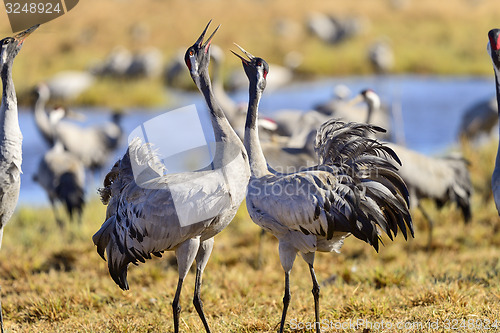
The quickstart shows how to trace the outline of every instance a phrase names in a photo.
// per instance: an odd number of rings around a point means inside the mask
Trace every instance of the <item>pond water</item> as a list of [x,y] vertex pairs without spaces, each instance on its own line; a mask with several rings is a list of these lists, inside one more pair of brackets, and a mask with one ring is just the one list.
[[[329,100],[332,96],[333,88],[339,84],[347,85],[354,94],[366,88],[371,88],[379,94],[383,102],[390,105],[394,103],[401,106],[402,124],[396,131],[404,136],[405,144],[410,148],[426,154],[440,154],[457,142],[457,132],[461,117],[466,108],[478,101],[490,98],[495,94],[493,74],[491,77],[453,77],[431,76],[390,76],[382,78],[372,77],[343,77],[296,83],[275,91],[265,93],[260,105],[261,113],[272,116],[273,112],[283,109],[309,110],[313,105]],[[48,200],[43,190],[32,181],[32,177],[44,152],[48,149],[37,130],[30,110],[21,110],[20,123],[24,138],[23,147],[23,171],[20,198],[20,205],[47,205]],[[128,110],[128,115],[122,120],[126,136],[140,124],[166,111],[191,104],[195,104],[197,108],[206,108],[199,92],[183,93],[174,93],[175,102],[173,106],[151,110]],[[85,114],[87,118],[84,125],[98,124],[109,119],[109,110],[95,109],[74,109]],[[88,186],[87,195],[96,195],[96,189],[109,167],[104,170],[102,175],[95,176],[93,184]],[[248,91],[240,91],[231,95],[237,102],[245,102],[248,98]],[[110,160],[110,167],[126,150],[126,140],[124,140],[121,147]]]

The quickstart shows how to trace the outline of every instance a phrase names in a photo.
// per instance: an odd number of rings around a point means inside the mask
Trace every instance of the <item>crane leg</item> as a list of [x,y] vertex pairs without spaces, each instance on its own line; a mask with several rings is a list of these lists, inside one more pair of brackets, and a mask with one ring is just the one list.
[[[0,297],[0,333],[4,333],[3,320],[2,308],[1,301],[1,294]],[[0,288],[0,293],[1,291],[1,286]]]
[[318,282],[316,278],[315,272],[312,264],[309,264],[309,267],[313,284],[312,295],[313,293],[315,308],[315,319],[316,333],[320,333],[320,326],[319,307],[319,303],[320,287]]
[[259,269],[263,266],[263,244],[266,231],[263,229],[262,228],[260,233],[259,240],[259,244],[257,260],[256,264],[256,268]]
[[212,251],[214,242],[213,238],[211,238],[206,240],[201,243],[196,258],[197,267],[193,303],[198,314],[204,326],[207,333],[211,332],[203,310],[203,305],[202,301],[200,297],[200,292],[202,281],[202,275]]
[[310,252],[308,253],[301,253],[301,255],[306,262],[308,263],[311,276],[313,285],[312,292],[314,298],[315,312],[315,321],[316,333],[320,333],[320,325],[319,308],[319,304],[320,286],[317,280],[313,266],[315,257],[315,252]]
[[279,251],[280,261],[283,268],[285,272],[285,290],[283,300],[283,309],[281,322],[280,327],[280,333],[284,333],[284,329],[287,311],[290,301],[291,297],[290,288],[290,273],[292,269],[294,261],[297,255],[297,251],[294,247],[287,243],[279,241]]
[[283,300],[283,309],[281,323],[279,332],[282,333],[284,332],[284,328],[286,317],[287,311],[290,301],[291,297],[290,288],[289,278],[290,272],[288,271],[289,272],[285,272],[285,290]]
[[173,314],[174,324],[174,332],[177,333],[179,332],[179,316],[181,311],[181,307],[179,304],[179,300],[183,282],[183,279],[179,278],[177,287],[174,299],[172,303]]
[[53,212],[57,224],[62,230],[64,227],[64,221],[61,219],[57,210],[56,203],[54,199],[52,198],[50,198],[50,201]]
[[181,311],[181,307],[179,301],[180,296],[183,282],[187,274],[195,259],[197,253],[200,246],[199,235],[198,237],[187,240],[184,242],[176,249],[175,254],[177,259],[179,276],[178,284],[172,305],[174,322],[174,332],[177,333],[179,332],[179,316]]
[[427,251],[430,251],[431,250],[433,235],[434,222],[427,212],[426,212],[423,207],[419,202],[418,207],[427,221],[429,230],[428,232],[428,236],[427,245],[426,244]]

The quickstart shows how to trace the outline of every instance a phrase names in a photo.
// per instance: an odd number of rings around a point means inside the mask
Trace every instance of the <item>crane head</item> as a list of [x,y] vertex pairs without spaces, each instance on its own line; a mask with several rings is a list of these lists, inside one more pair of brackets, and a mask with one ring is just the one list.
[[487,48],[496,69],[500,70],[500,29],[493,29],[488,32],[488,34],[489,42]]
[[196,42],[186,51],[184,59],[187,66],[190,71],[191,77],[196,81],[202,71],[207,70],[208,68],[210,57],[210,47],[212,39],[215,34],[221,25],[217,27],[207,40],[203,43],[205,35],[212,20],[211,19]]
[[241,59],[245,72],[251,84],[256,84],[260,90],[264,90],[266,85],[266,81],[267,75],[269,71],[269,66],[265,60],[259,57],[254,56],[245,50],[237,44],[234,44],[247,56],[248,60],[243,57],[232,51],[231,52]]
[[22,47],[24,40],[35,30],[40,26],[38,24],[20,33],[13,37],[8,37],[0,40],[0,68],[14,59],[19,52]]

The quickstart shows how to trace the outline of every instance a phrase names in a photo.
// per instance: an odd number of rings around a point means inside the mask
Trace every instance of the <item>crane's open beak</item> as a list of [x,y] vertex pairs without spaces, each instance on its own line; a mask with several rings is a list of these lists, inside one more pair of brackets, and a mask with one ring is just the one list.
[[220,27],[220,25],[218,26],[203,45],[202,44],[206,33],[210,24],[211,24],[212,20],[210,20],[206,27],[198,39],[195,44],[196,45],[200,48],[203,48],[205,53],[207,53],[208,49],[215,34],[218,30]]
[[364,101],[364,98],[362,94],[359,94],[353,98],[346,103],[350,106],[353,106],[358,104]]
[[40,24],[36,24],[38,25],[35,25],[22,32],[18,33],[14,38],[18,43],[18,45],[24,42],[24,40],[40,26]]
[[[253,60],[255,57],[251,54],[245,50],[240,46],[238,44],[234,43],[248,58],[249,60]],[[243,63],[247,65],[249,64],[247,60],[233,51],[231,50],[232,53],[242,60]]]

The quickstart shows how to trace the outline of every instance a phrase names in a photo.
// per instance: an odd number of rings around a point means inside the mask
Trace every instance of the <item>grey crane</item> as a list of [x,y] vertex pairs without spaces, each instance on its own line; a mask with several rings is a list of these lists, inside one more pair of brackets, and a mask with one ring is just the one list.
[[[488,46],[488,52],[492,60],[495,76],[495,82],[497,103],[500,108],[500,37],[500,29],[493,29],[488,32],[489,41]],[[496,207],[500,216],[500,144],[498,149],[495,163],[495,167],[492,176],[492,190]]]
[[285,290],[280,332],[284,330],[285,319],[291,296],[289,277],[296,256],[299,252],[309,266],[313,287],[312,291],[314,295],[316,331],[320,332],[319,305],[320,288],[313,267],[315,252],[338,252],[347,236],[351,234],[373,246],[377,251],[382,230],[392,239],[400,229],[406,239],[408,228],[413,236],[413,227],[408,208],[408,193],[403,181],[397,174],[392,160],[399,162],[395,153],[389,148],[365,136],[365,131],[374,132],[383,130],[379,127],[363,124],[345,123],[334,119],[322,125],[317,136],[316,148],[321,164],[297,173],[280,174],[269,168],[259,142],[257,124],[258,105],[265,86],[269,65],[261,58],[255,57],[239,47],[248,59],[238,55],[250,82],[249,101],[244,143],[249,155],[251,175],[246,198],[247,209],[254,222],[274,235],[279,241],[279,257],[285,273]]
[[[106,165],[111,154],[118,146],[123,133],[121,124],[122,113],[119,110],[111,115],[111,120],[103,124],[85,127],[73,122],[61,120],[50,135],[49,145],[54,145],[54,136],[59,140],[66,150],[70,152],[80,159],[86,168],[88,168],[92,171],[98,171]],[[43,129],[39,125],[39,121],[35,118],[39,130],[43,133]],[[55,110],[51,110],[47,116],[50,119],[50,113]],[[41,114],[41,110],[35,111]],[[44,138],[48,135],[43,134]]]
[[376,74],[386,74],[392,71],[394,64],[394,53],[391,46],[390,40],[387,36],[383,36],[377,40],[372,43],[369,47],[367,51],[367,57],[373,69]]
[[66,101],[75,99],[94,84],[95,79],[93,75],[85,71],[68,70],[60,72],[45,81],[50,91],[50,95],[52,99],[60,101]]
[[483,135],[490,136],[492,129],[498,126],[498,109],[496,96],[475,103],[466,109],[463,113],[458,133],[460,138],[464,138],[471,141],[475,141]]
[[[46,192],[49,198],[57,223],[62,227],[64,224],[57,211],[56,203],[59,201],[64,203],[71,220],[75,212],[78,216],[78,220],[81,224],[81,219],[83,208],[85,204],[84,192],[85,180],[85,171],[84,166],[80,160],[70,152],[66,151],[60,140],[56,138],[53,147],[45,153],[41,159],[37,170],[33,177],[34,180],[39,183]],[[51,113],[51,127],[55,131],[59,121],[64,117],[65,109],[59,108]]]
[[[20,188],[20,180],[22,157],[22,134],[19,125],[16,93],[12,77],[12,69],[14,60],[21,49],[25,39],[40,25],[36,25],[12,37],[8,37],[0,40],[0,75],[3,87],[2,98],[0,109],[0,249],[2,241],[4,227],[10,219],[15,209],[18,200]],[[2,333],[3,331],[3,321],[0,301],[0,327]]]
[[[429,230],[427,247],[430,248],[432,241],[432,235],[434,222],[421,204],[421,199],[429,199],[434,200],[439,207],[444,205],[449,202],[453,202],[461,209],[465,223],[469,222],[471,218],[470,199],[472,192],[472,185],[468,168],[468,162],[460,156],[434,157],[430,157],[407,148],[403,146],[391,143],[385,144],[397,153],[403,165],[399,168],[398,173],[405,182],[408,188],[411,198],[412,208],[419,208],[428,223]],[[370,123],[370,116],[380,104],[380,98],[372,89],[366,89],[361,92],[360,96],[367,103],[369,112],[367,116],[366,123]]]
[[[165,168],[149,147],[137,140],[132,142],[123,158],[119,160],[105,178],[104,187],[100,192],[103,202],[108,204],[105,221],[101,228],[93,237],[98,253],[103,257],[106,250],[109,272],[114,281],[124,290],[129,288],[127,280],[127,268],[130,263],[142,262],[163,251],[175,251],[178,264],[179,278],[176,292],[172,303],[175,333],[179,331],[179,318],[180,310],[179,299],[184,279],[193,263],[196,259],[196,276],[193,303],[202,321],[206,331],[211,332],[203,311],[200,295],[202,275],[212,250],[215,236],[229,224],[244,198],[250,174],[247,154],[243,144],[229,124],[223,112],[214,97],[208,72],[210,48],[211,40],[218,29],[203,43],[210,21],[194,45],[190,46],[185,55],[185,61],[194,82],[204,97],[209,108],[216,144],[216,149],[211,165],[201,170],[163,175]],[[187,210],[188,218],[182,222],[179,204],[188,206]],[[142,173],[136,176],[136,181],[132,170],[134,165],[139,166],[148,177],[144,177]],[[214,214],[207,215],[210,205],[213,209]],[[141,183],[140,179],[147,179],[147,183]]]

